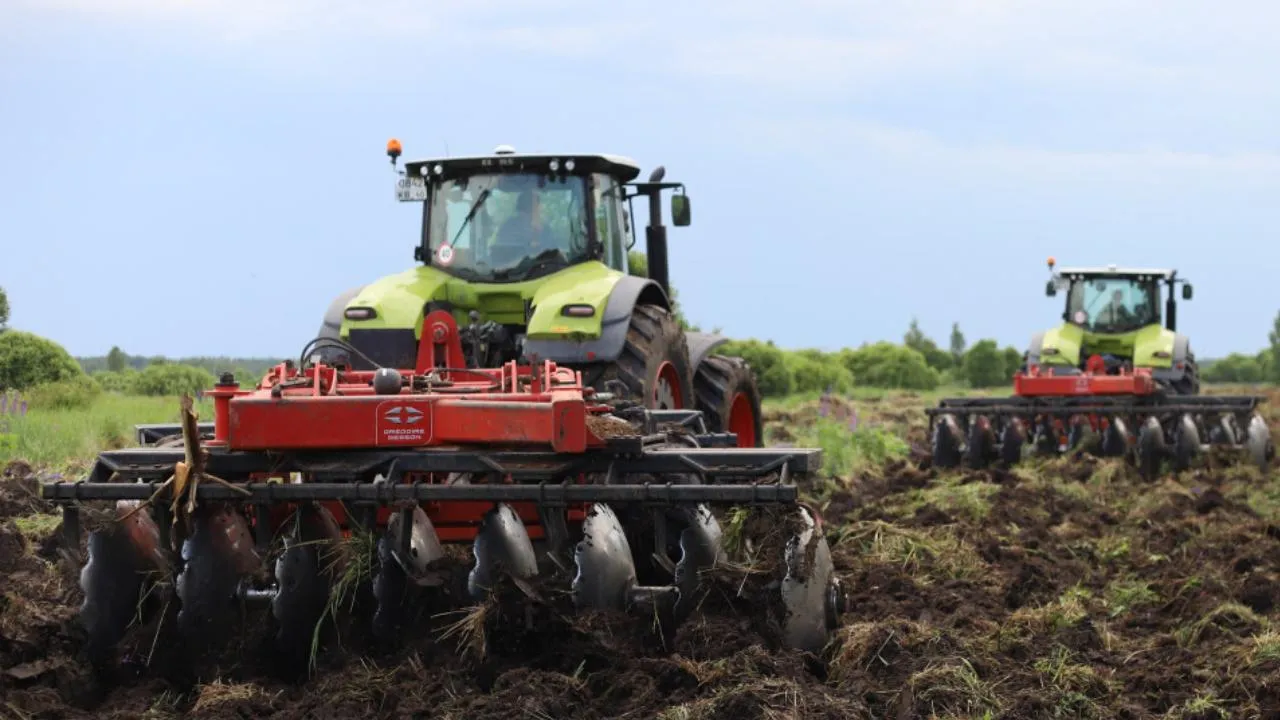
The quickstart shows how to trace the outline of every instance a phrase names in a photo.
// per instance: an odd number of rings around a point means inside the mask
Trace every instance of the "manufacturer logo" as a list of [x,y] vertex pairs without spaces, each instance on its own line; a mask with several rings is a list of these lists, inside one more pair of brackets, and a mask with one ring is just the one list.
[[378,445],[419,445],[429,442],[432,432],[432,409],[428,402],[417,401],[389,400],[379,404],[375,415],[376,421],[375,431]]
[[423,414],[422,410],[415,407],[407,406],[395,406],[384,412],[384,419],[388,422],[396,424],[417,424],[422,420]]

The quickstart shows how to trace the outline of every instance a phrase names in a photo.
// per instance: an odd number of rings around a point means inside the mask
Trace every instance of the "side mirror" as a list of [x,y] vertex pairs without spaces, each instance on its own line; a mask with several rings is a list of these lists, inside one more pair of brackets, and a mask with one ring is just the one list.
[[1181,291],[1182,299],[1187,300],[1191,300],[1193,296],[1193,290],[1192,285],[1188,284],[1184,284]]
[[1056,286],[1054,281],[1051,280],[1046,283],[1045,292],[1046,297],[1054,297],[1056,294]]
[[682,227],[690,225],[691,220],[689,199],[687,195],[677,195],[673,194],[671,197],[671,212],[674,226]]

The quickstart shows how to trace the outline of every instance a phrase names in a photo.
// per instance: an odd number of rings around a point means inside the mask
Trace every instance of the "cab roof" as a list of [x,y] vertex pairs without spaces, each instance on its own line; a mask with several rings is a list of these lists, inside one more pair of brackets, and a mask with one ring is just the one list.
[[[528,154],[517,153],[508,146],[501,146],[492,154],[457,157],[433,158],[405,162],[406,176],[453,177],[492,172],[568,172],[572,174],[601,173],[609,175],[624,183],[634,179],[640,174],[640,166],[630,157],[608,154],[570,153],[550,153]],[[567,166],[571,160],[572,167]]]
[[1173,269],[1157,268],[1147,268],[1125,267],[1112,265],[1110,266],[1083,266],[1058,268],[1056,272],[1062,276],[1113,276],[1117,277],[1152,276],[1167,280],[1173,279],[1177,271]]

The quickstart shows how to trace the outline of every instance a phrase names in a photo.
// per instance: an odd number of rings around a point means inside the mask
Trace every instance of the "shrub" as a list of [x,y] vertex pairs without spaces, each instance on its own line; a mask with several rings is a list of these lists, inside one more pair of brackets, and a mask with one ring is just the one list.
[[85,375],[80,366],[61,345],[48,339],[24,331],[10,330],[0,334],[0,390],[13,389],[24,390],[41,384],[65,381]]
[[976,342],[965,354],[962,365],[965,378],[972,387],[977,388],[995,387],[1007,383],[1005,358],[994,340],[986,339]]
[[1014,376],[1022,366],[1023,358],[1023,352],[1011,346],[1006,348],[1002,351],[1004,361],[1006,381],[1011,382]]
[[90,407],[103,391],[102,386],[91,377],[82,374],[69,379],[56,382],[42,383],[28,389],[24,394],[30,408],[45,410],[78,410]]
[[1265,352],[1256,356],[1233,353],[1213,363],[1203,370],[1202,377],[1206,382],[1226,382],[1253,383],[1265,381],[1267,376],[1263,361],[1266,354]]
[[937,370],[929,366],[923,354],[911,348],[883,341],[853,350],[849,349],[841,351],[839,357],[852,376],[855,383],[863,386],[915,390],[933,390],[940,384],[941,376]]
[[213,375],[205,369],[176,363],[151,364],[138,374],[132,385],[132,392],[139,395],[162,396],[180,395],[185,393],[193,395],[210,389],[215,381]]
[[798,393],[821,392],[847,393],[851,391],[854,384],[853,376],[836,355],[823,353],[815,350],[803,350],[784,354],[784,365],[793,379],[793,391]]
[[753,340],[731,341],[715,349],[715,353],[743,358],[751,367],[756,377],[758,387],[763,397],[783,397],[794,392],[794,379],[791,369],[785,361],[785,352],[772,344]]
[[101,370],[90,374],[106,391],[124,394],[133,394],[134,388],[139,372],[131,367],[120,371]]
[[[931,339],[927,337],[919,327],[917,320],[913,318],[907,332],[904,336],[903,345],[919,352],[923,355],[927,364],[939,372],[944,372],[954,367],[954,360],[951,353],[944,351]],[[958,327],[954,329],[958,331]]]

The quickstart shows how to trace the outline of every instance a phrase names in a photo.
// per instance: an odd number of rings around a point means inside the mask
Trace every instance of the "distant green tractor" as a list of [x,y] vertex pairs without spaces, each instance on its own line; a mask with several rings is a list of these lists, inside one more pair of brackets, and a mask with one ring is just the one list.
[[[1266,398],[1256,395],[1201,395],[1198,367],[1186,336],[1176,331],[1176,285],[1182,284],[1181,299],[1191,300],[1194,289],[1173,270],[1107,267],[1064,268],[1053,274],[1045,289],[1049,298],[1066,289],[1063,325],[1034,335],[1014,381],[1013,397],[947,397],[928,410],[934,467],[986,468],[993,461],[1016,464],[1028,450],[1036,454],[1065,453],[1081,447],[1088,436],[1097,434],[1101,442],[1087,445],[1104,456],[1133,458],[1144,477],[1154,478],[1168,459],[1176,470],[1185,470],[1211,446],[1242,448],[1251,462],[1265,471],[1276,453],[1269,427],[1257,408]],[[1161,290],[1168,289],[1161,313]]]
[[[763,439],[759,392],[751,369],[743,360],[711,352],[727,339],[712,334],[683,331],[674,314],[668,279],[667,241],[660,200],[662,190],[680,188],[671,198],[672,221],[677,227],[690,225],[690,205],[681,183],[662,182],[664,168],[657,167],[646,182],[634,182],[641,169],[628,157],[594,154],[518,154],[508,146],[500,146],[490,155],[407,161],[397,183],[397,199],[422,204],[422,226],[413,254],[418,266],[342,293],[326,312],[320,336],[340,338],[359,352],[345,360],[355,368],[414,368],[425,316],[435,310],[449,310],[464,333],[469,366],[495,367],[510,361],[551,361],[583,371],[584,382],[600,390],[628,395],[650,409],[701,409],[711,432],[734,432],[741,447],[761,447]],[[642,194],[649,202],[649,225],[645,228],[648,278],[628,274],[628,250],[633,247],[631,199]],[[392,139],[387,148],[394,168],[400,155],[400,144]]]
[[[1062,326],[1034,335],[1024,358],[1024,366],[1039,365],[1042,371],[1062,372],[1083,372],[1089,359],[1094,356],[1101,358],[1108,373],[1123,369],[1145,368],[1151,370],[1153,379],[1168,392],[1180,395],[1198,395],[1200,389],[1199,370],[1186,335],[1176,332],[1176,310],[1175,285],[1182,283],[1182,299],[1191,300],[1194,288],[1170,269],[1120,268],[1113,266],[1062,268],[1046,284],[1046,295],[1053,298],[1060,289],[1067,292]],[[1163,316],[1160,309],[1162,284],[1167,288]],[[1048,262],[1051,272],[1055,265],[1051,257]]]

